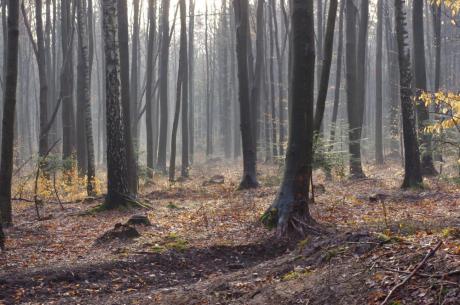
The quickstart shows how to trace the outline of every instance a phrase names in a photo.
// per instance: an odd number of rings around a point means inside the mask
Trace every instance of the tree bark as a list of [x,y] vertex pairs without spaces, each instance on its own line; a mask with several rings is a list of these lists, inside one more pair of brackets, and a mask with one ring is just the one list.
[[[15,0],[9,0],[7,4],[8,6],[8,18],[7,23],[8,33],[6,54],[5,83],[3,101],[2,142],[1,151],[0,174],[0,223],[9,226],[13,223],[12,215],[11,196],[12,177],[14,149],[14,139],[16,98],[16,94],[18,74],[19,28],[18,24],[19,14],[19,1]],[[0,225],[0,235],[2,232]]]
[[128,204],[130,202],[130,198],[127,180],[127,164],[124,125],[122,117],[123,116],[120,98],[120,65],[118,39],[117,35],[118,25],[117,0],[103,0],[102,5],[104,41],[105,43],[106,104],[107,119],[106,121],[107,137],[107,193],[104,204],[108,208],[114,208]]
[[384,162],[383,149],[383,95],[382,91],[383,71],[382,49],[383,43],[383,0],[378,0],[377,6],[377,28],[376,61],[376,100],[375,125],[376,123],[375,132],[375,153],[376,163],[381,166]]
[[161,20],[162,36],[159,67],[160,71],[160,82],[159,86],[160,102],[160,127],[158,151],[157,165],[158,169],[164,173],[166,173],[166,150],[167,140],[168,118],[168,76],[169,54],[169,14],[170,0],[162,0],[162,15]]
[[129,46],[128,27],[127,4],[127,0],[118,0],[118,34],[119,44],[120,66],[121,94],[121,100],[123,116],[122,116],[124,127],[124,137],[126,149],[127,163],[131,165],[127,169],[128,173],[127,180],[130,193],[135,196],[137,195],[137,186],[138,182],[137,171],[137,159],[135,156],[132,129],[131,113],[137,111],[137,107],[131,105],[130,96],[129,59]]
[[411,86],[412,77],[410,63],[410,49],[407,42],[406,15],[403,8],[405,0],[395,0],[395,15],[398,50],[400,77],[401,105],[403,121],[404,153],[405,159],[405,174],[402,186],[404,188],[416,187],[421,185],[422,181],[420,158],[415,121],[414,107],[411,98],[412,93]]
[[[331,0],[329,10],[327,22],[326,35],[324,44],[324,48],[323,61],[321,65],[320,81],[318,91],[318,96],[316,106],[315,117],[314,132],[319,133],[323,119],[328,89],[330,73],[333,51],[334,33],[338,2],[337,0]],[[322,43],[321,41],[318,43]]]
[[310,216],[308,204],[309,189],[312,172],[313,142],[313,118],[315,66],[315,46],[314,27],[313,6],[312,1],[292,0],[291,5],[291,60],[292,65],[290,77],[291,98],[289,138],[283,181],[276,199],[263,218],[266,224],[277,226],[277,236],[287,237],[295,235],[304,236],[311,228],[314,221]]
[[91,108],[91,77],[89,51],[89,42],[87,20],[86,0],[78,0],[77,7],[78,12],[77,14],[78,18],[77,18],[79,38],[81,50],[80,50],[82,62],[81,65],[83,80],[82,87],[83,93],[82,93],[84,109],[84,119],[86,151],[86,160],[87,192],[88,196],[95,196],[95,187],[94,183],[95,175],[95,166],[94,147]]
[[420,94],[427,89],[425,54],[424,33],[423,10],[423,0],[413,0],[413,15],[412,19],[413,23],[414,62],[416,97],[416,108],[418,127],[418,132],[421,144],[421,160],[422,174],[428,176],[432,176],[437,174],[433,164],[431,136],[430,134],[424,131],[429,119],[429,112],[423,101],[419,99]]
[[236,31],[236,45],[238,70],[239,96],[241,127],[243,154],[243,176],[239,188],[244,189],[255,188],[259,186],[256,175],[256,155],[254,141],[254,132],[252,128],[254,126],[251,122],[251,117],[252,119],[249,91],[248,51],[248,29],[249,25],[248,4],[248,0],[234,0],[234,4]]

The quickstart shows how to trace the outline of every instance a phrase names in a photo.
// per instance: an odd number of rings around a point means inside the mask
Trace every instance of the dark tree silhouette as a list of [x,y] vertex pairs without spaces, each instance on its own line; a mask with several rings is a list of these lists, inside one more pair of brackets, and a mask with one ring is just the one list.
[[[11,191],[13,164],[15,124],[16,94],[18,73],[18,62],[19,28],[18,24],[19,8],[19,1],[15,0],[9,0],[7,4],[8,6],[8,16],[7,25],[8,31],[6,59],[5,78],[3,97],[2,143],[1,150],[0,175],[0,223],[8,226],[13,224],[12,216],[11,195]],[[0,225],[0,235],[3,236],[2,229]]]
[[248,0],[234,0],[233,4],[235,13],[237,62],[238,68],[239,98],[240,110],[242,143],[243,151],[243,177],[240,183],[240,189],[255,188],[259,186],[256,175],[256,158],[254,132],[253,128],[254,124],[250,122],[252,117],[249,87],[248,50],[248,29],[249,25],[248,4]]

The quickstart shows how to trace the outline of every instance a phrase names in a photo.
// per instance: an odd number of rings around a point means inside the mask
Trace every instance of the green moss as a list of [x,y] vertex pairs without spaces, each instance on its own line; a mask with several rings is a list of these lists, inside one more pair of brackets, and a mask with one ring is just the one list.
[[272,208],[264,213],[261,217],[260,219],[263,224],[269,229],[273,229],[277,227],[278,216],[278,212],[276,208]]
[[170,209],[174,209],[177,210],[181,208],[179,207],[175,204],[172,202],[170,202],[166,207]]
[[283,275],[281,278],[282,281],[289,281],[301,278],[308,276],[311,272],[312,271],[306,270],[293,270]]
[[458,228],[446,228],[442,230],[442,233],[443,237],[448,238],[460,239],[460,229]]

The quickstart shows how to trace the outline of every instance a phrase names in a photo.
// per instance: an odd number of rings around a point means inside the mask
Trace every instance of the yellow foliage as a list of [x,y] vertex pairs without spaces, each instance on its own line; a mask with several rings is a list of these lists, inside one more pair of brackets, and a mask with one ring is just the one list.
[[[431,3],[438,5],[438,6],[442,4],[442,2],[445,6],[447,8],[451,11],[452,15],[453,16],[457,15],[460,10],[460,0],[431,0]],[[455,21],[453,20],[452,21],[455,25]]]
[[447,129],[451,129],[455,128],[460,130],[460,94],[455,93],[451,92],[441,92],[431,93],[425,92],[420,95],[420,98],[427,107],[433,105],[438,116],[437,120],[430,125],[426,126],[425,131],[429,133],[439,133]]

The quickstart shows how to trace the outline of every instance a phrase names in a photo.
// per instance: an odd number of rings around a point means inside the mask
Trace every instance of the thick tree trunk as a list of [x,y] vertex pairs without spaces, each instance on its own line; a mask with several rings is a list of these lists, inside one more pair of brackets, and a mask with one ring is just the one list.
[[423,130],[429,122],[429,112],[423,101],[419,99],[420,94],[427,90],[426,66],[425,57],[424,30],[423,15],[423,0],[413,0],[413,15],[412,19],[413,23],[414,62],[416,97],[417,102],[416,106],[418,129],[421,145],[421,158],[422,173],[428,176],[432,176],[437,174],[433,164],[432,150],[431,135]]
[[375,131],[375,153],[376,163],[380,165],[384,163],[383,148],[383,95],[382,91],[383,71],[382,49],[383,43],[383,0],[379,0],[377,4],[377,29],[376,62],[376,94]]
[[91,102],[91,77],[89,53],[89,44],[86,9],[86,0],[78,0],[77,4],[78,16],[78,29],[80,45],[81,50],[80,50],[82,62],[81,65],[83,79],[82,88],[82,94],[84,109],[84,120],[86,156],[87,156],[86,161],[87,191],[88,196],[95,196],[95,190],[94,182],[95,174],[95,167],[94,146],[92,125]]
[[129,191],[132,195],[137,196],[137,160],[135,156],[132,129],[131,113],[137,111],[137,107],[131,105],[130,97],[129,58],[129,47],[127,5],[127,0],[118,0],[118,34],[119,44],[120,66],[121,94],[121,100],[123,116],[122,116],[124,127],[124,137],[126,149],[127,163],[130,165],[127,170],[128,174],[127,179]]
[[130,198],[127,180],[127,164],[124,127],[122,115],[120,96],[120,67],[118,37],[117,38],[118,26],[117,0],[103,0],[102,5],[103,23],[104,29],[106,80],[106,106],[107,118],[106,122],[107,136],[107,194],[105,200],[105,206],[108,208],[114,208],[128,204],[130,202]]
[[0,234],[3,234],[1,226],[2,223],[7,226],[12,225],[13,222],[12,217],[11,194],[14,148],[14,135],[15,121],[16,95],[18,72],[18,60],[19,28],[18,24],[19,8],[19,1],[15,0],[8,0],[8,35],[6,53],[6,59],[5,78],[3,100],[2,142],[1,151],[0,174]]
[[313,141],[313,122],[315,49],[313,6],[312,1],[296,0],[291,0],[291,51],[292,65],[290,77],[291,98],[289,138],[283,181],[276,199],[263,218],[266,224],[277,226],[277,232],[279,236],[305,235],[311,229],[314,222],[310,215],[308,206],[310,181],[312,173]]
[[168,77],[169,55],[169,14],[170,0],[163,0],[162,5],[162,15],[161,19],[162,39],[161,44],[159,70],[160,68],[160,82],[159,86],[160,102],[160,126],[158,150],[157,166],[160,171],[166,174],[166,149],[167,141],[168,119]]
[[254,188],[259,186],[256,175],[256,158],[254,132],[252,128],[254,126],[251,122],[251,117],[252,119],[249,91],[248,51],[248,36],[247,36],[249,24],[248,5],[248,0],[234,0],[235,19],[236,29],[236,46],[238,71],[239,93],[240,112],[243,153],[243,177],[240,183],[240,189]]
[[412,77],[410,63],[410,49],[407,44],[406,15],[403,8],[405,0],[395,0],[395,14],[397,38],[400,76],[401,104],[403,123],[404,148],[405,162],[405,174],[402,188],[416,187],[421,185],[422,181],[420,160],[420,156],[417,137],[414,109],[411,97],[412,93],[411,86]]

